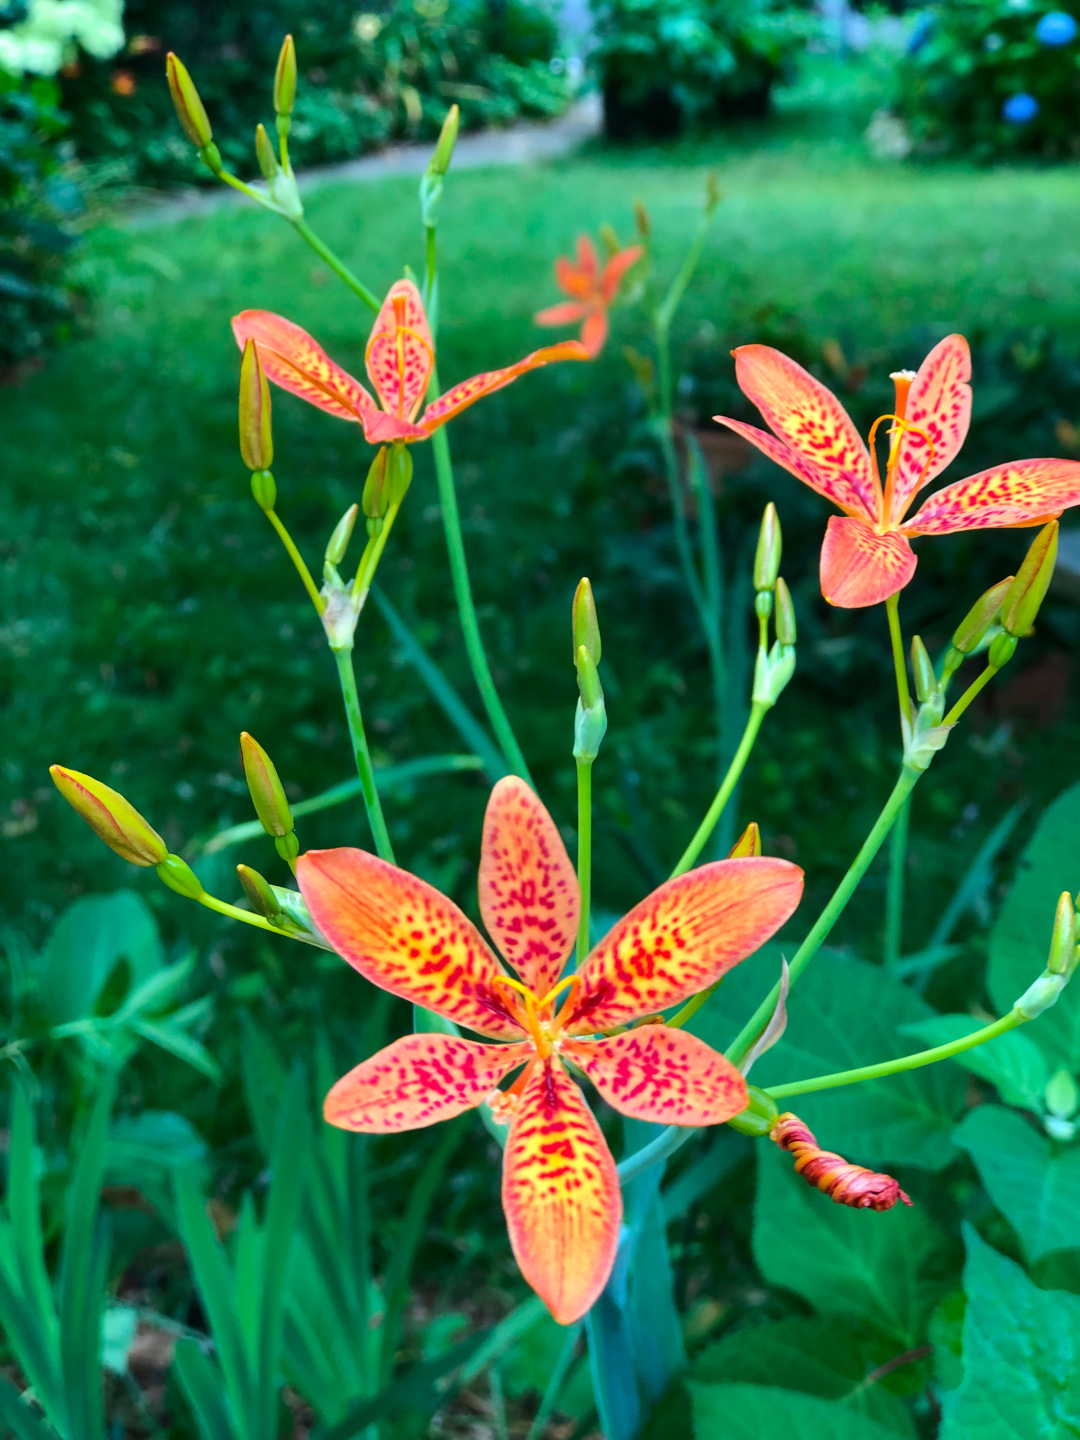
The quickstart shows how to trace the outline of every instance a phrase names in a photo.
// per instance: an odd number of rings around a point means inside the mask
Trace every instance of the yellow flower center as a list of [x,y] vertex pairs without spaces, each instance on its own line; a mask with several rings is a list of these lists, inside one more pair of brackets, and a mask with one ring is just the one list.
[[[582,982],[581,977],[575,974],[565,977],[540,998],[521,981],[505,975],[497,977],[496,983],[508,987],[521,996],[524,1003],[523,1014],[514,1016],[528,1033],[540,1057],[544,1058],[551,1052],[561,1033],[575,995]],[[554,1000],[565,990],[571,991],[558,1011],[554,1012]]]

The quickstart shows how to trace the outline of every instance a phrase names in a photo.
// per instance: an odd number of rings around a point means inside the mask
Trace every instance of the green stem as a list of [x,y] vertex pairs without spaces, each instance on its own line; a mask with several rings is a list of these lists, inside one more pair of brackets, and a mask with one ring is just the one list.
[[[789,982],[793,985],[827,938],[890,831],[910,793],[924,772],[904,766],[888,799],[865,842],[810,932],[794,956],[789,967]],[[727,1058],[737,1065],[744,1059],[761,1030],[773,1014],[779,995],[779,983],[771,990],[726,1052]]]
[[911,801],[909,797],[902,807],[896,821],[890,841],[890,858],[886,910],[885,965],[889,972],[895,974],[899,962],[902,943],[902,932],[908,835]]
[[579,970],[590,950],[591,871],[592,831],[592,760],[579,758],[576,763],[578,795],[578,878],[581,900],[581,904],[577,946],[577,965]]
[[331,269],[375,312],[379,311],[380,303],[377,298],[329,248],[311,228],[302,217],[291,222],[298,233]]
[[945,716],[941,723],[945,725],[953,724],[970,705],[982,690],[998,672],[994,667],[988,666],[965,691],[952,708]]
[[1024,1023],[1025,1017],[1016,1009],[1007,1015],[979,1030],[951,1042],[890,1061],[772,1087],[767,1092],[774,1100],[836,1087],[880,1079],[944,1060],[992,1040]]
[[770,707],[756,701],[752,706],[741,740],[721,785],[707,813],[669,878],[675,878],[690,869],[708,840],[740,778],[754,745],[764,717]]
[[368,817],[378,856],[391,863],[396,863],[392,846],[383,814],[363,724],[351,648],[334,651],[357,769],[361,782]]
[[288,938],[295,938],[295,936],[275,926],[264,917],[230,904],[204,892],[196,898],[201,905],[231,918]]
[[911,707],[904,647],[898,612],[899,600],[899,591],[885,601],[888,619],[896,677],[897,690],[902,723],[909,724],[911,719]]
[[691,1127],[671,1125],[651,1142],[618,1164],[617,1171],[620,1184],[624,1186],[655,1164],[665,1160],[698,1132],[696,1128]]
[[264,512],[280,538],[296,569],[318,614],[322,615],[325,609],[325,602],[318,589],[305,562],[282,521],[273,508]]
[[378,535],[369,539],[361,558],[351,589],[354,596],[359,596],[362,604],[373,582],[376,571],[395,519],[400,509],[400,502],[389,506],[385,515]]

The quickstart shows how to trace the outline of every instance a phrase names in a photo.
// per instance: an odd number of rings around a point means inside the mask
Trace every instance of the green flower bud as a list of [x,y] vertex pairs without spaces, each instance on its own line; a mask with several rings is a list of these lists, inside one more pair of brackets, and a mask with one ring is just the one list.
[[579,649],[583,646],[596,666],[601,658],[601,640],[595,603],[590,580],[583,576],[576,590],[572,607],[572,624],[575,664]]
[[325,560],[336,567],[343,560],[350,542],[360,507],[354,503],[339,520],[326,546]]
[[1030,630],[1052,579],[1057,554],[1059,523],[1054,519],[1041,529],[1032,544],[1002,604],[1001,623],[1005,631],[1012,636],[1021,637]]
[[648,242],[651,236],[651,222],[645,203],[639,199],[634,202],[635,222],[638,234],[643,242]]
[[55,764],[50,767],[50,773],[60,793],[92,829],[112,850],[130,863],[145,867],[160,864],[168,854],[167,846],[162,838],[121,794],[91,777]]
[[224,172],[223,164],[219,149],[214,143],[210,142],[198,150],[199,157],[212,174],[220,178]]
[[782,540],[779,518],[774,503],[770,501],[765,509],[761,525],[753,569],[753,580],[756,591],[772,591],[775,585],[781,560]]
[[439,138],[427,168],[427,175],[433,179],[443,177],[448,173],[460,126],[460,112],[458,104],[453,104],[449,110],[443,123]]
[[1072,1074],[1066,1068],[1059,1068],[1047,1083],[1044,1092],[1044,1102],[1050,1115],[1059,1119],[1070,1119],[1080,1107],[1080,1091]]
[[579,645],[575,660],[578,682],[582,703],[589,710],[603,699],[603,691],[600,682],[595,661],[585,645]]
[[767,620],[772,613],[773,603],[773,596],[770,590],[763,590],[756,591],[754,606],[756,616],[760,620]]
[[409,449],[403,442],[396,442],[391,446],[387,466],[387,497],[389,505],[401,505],[410,486],[413,475],[413,459]]
[[255,139],[256,155],[260,170],[264,178],[269,182],[274,181],[280,172],[280,168],[276,153],[263,124],[261,123],[256,126]]
[[609,259],[615,256],[621,248],[618,236],[611,224],[604,221],[599,228],[599,235],[605,254]]
[[762,852],[760,830],[757,822],[751,822],[744,831],[730,851],[728,859],[761,857]]
[[779,1117],[779,1110],[774,1100],[766,1092],[755,1086],[747,1085],[748,1105],[744,1110],[727,1122],[735,1131],[757,1138],[762,1138],[769,1135]]
[[1017,641],[1015,636],[1003,632],[995,637],[991,644],[987,653],[988,665],[995,670],[999,670],[1010,660],[1015,652]]
[[776,579],[775,594],[776,617],[775,622],[776,638],[782,646],[795,646],[797,633],[795,613],[789,589],[781,576]]
[[174,854],[168,854],[162,862],[157,865],[156,870],[159,877],[168,887],[186,898],[198,900],[205,894],[204,888],[192,869],[182,858]]
[[240,735],[241,755],[245,776],[257,816],[265,831],[272,836],[280,837],[292,833],[294,821],[282,786],[274,765],[265,751],[246,731]]
[[241,365],[239,392],[239,437],[241,454],[244,462],[251,471],[267,471],[273,460],[270,390],[261,363],[256,343],[250,337],[245,344]]
[[387,465],[389,452],[386,446],[380,446],[369,468],[362,494],[361,508],[367,518],[380,518],[385,515],[388,504],[387,487]]
[[911,652],[912,668],[917,699],[921,704],[926,702],[938,692],[937,680],[933,665],[921,637],[917,635],[912,639]]
[[202,150],[212,145],[212,130],[207,115],[197,91],[186,68],[176,55],[170,51],[167,55],[167,81],[178,118],[188,138],[198,149]]
[[257,503],[263,511],[268,513],[274,509],[276,502],[276,485],[272,473],[268,470],[254,470],[251,476],[251,487],[253,496]]
[[1047,966],[1049,973],[1067,975],[1071,972],[1077,940],[1077,918],[1071,894],[1066,891],[1061,894],[1057,905]]
[[263,916],[267,920],[274,921],[283,912],[272,887],[258,871],[240,863],[237,867],[237,873],[252,911]]
[[1013,583],[1014,577],[1010,576],[990,588],[974,605],[957,628],[952,638],[952,646],[963,655],[969,655],[974,651],[992,624],[996,621],[1005,597]]
[[273,103],[275,111],[279,116],[291,116],[293,110],[297,85],[297,66],[295,45],[291,34],[285,36],[276,65],[273,89]]

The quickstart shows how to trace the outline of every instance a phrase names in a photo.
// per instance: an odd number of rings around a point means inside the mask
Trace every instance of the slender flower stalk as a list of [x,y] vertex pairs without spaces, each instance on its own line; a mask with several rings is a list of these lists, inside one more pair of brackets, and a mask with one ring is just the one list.
[[905,875],[911,802],[910,796],[900,810],[892,834],[890,844],[890,859],[886,906],[885,965],[889,973],[895,973],[899,963],[902,945],[902,928],[905,891]]
[[888,619],[892,651],[895,669],[897,690],[902,726],[910,717],[911,705],[907,674],[906,659],[898,612],[899,600],[899,592],[887,598],[885,603]]
[[770,707],[756,701],[752,706],[742,738],[721,785],[698,829],[671,874],[671,879],[683,874],[693,866],[712,833],[737,785],[755,744],[762,722]]
[[380,858],[392,864],[396,863],[376,783],[361,712],[353,662],[353,652],[351,647],[333,650],[339,678],[357,770],[361,781],[366,809],[377,852]]
[[578,798],[578,832],[577,873],[581,896],[581,904],[576,953],[578,966],[583,963],[590,949],[591,886],[592,855],[592,760],[578,759],[576,763]]

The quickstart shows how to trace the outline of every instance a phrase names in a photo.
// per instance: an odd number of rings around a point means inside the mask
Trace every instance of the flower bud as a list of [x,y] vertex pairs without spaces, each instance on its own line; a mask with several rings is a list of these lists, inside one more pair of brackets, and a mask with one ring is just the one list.
[[939,692],[934,668],[924,643],[917,634],[912,640],[911,651],[912,670],[914,679],[916,695],[919,702],[924,703]]
[[242,761],[248,786],[257,816],[265,831],[272,836],[280,837],[290,834],[294,827],[294,821],[282,786],[274,765],[265,751],[247,732],[242,732],[240,739]]
[[276,485],[272,473],[268,470],[254,470],[251,476],[251,486],[253,497],[262,510],[267,513],[274,510],[276,502]]
[[770,1134],[779,1118],[779,1111],[775,1102],[767,1092],[753,1085],[747,1085],[748,1104],[746,1108],[727,1122],[732,1129],[755,1138],[761,1138]]
[[385,515],[388,504],[387,491],[387,472],[388,450],[386,446],[380,446],[369,468],[362,495],[361,506],[363,513],[370,519],[380,519]]
[[262,123],[256,126],[255,139],[256,155],[260,170],[267,182],[273,182],[281,171],[274,148]]
[[1003,601],[1015,578],[1010,576],[990,588],[975,604],[957,628],[952,638],[952,646],[963,655],[972,654],[998,616]]
[[775,626],[776,638],[782,646],[795,646],[797,633],[795,613],[789,589],[782,577],[777,577],[775,589]]
[[60,793],[102,840],[121,857],[133,864],[146,867],[160,864],[169,853],[162,838],[121,794],[91,777],[55,764],[50,767],[50,773]]
[[168,887],[184,897],[199,900],[205,893],[204,888],[192,869],[182,858],[174,854],[168,854],[162,862],[157,865],[156,870],[159,877]]
[[988,666],[996,671],[1002,668],[1012,657],[1015,652],[1017,641],[1016,636],[1003,632],[996,636],[990,645],[987,655]]
[[245,464],[253,471],[267,471],[273,460],[270,393],[255,341],[249,338],[245,344],[241,365],[239,393],[239,435],[241,455]]
[[360,507],[354,503],[339,520],[327,544],[324,558],[329,563],[336,566],[343,560],[350,542]]
[[1044,1101],[1047,1111],[1056,1118],[1066,1120],[1075,1115],[1080,1105],[1080,1096],[1075,1079],[1067,1069],[1061,1067],[1048,1081],[1044,1090]]
[[1057,554],[1059,524],[1054,519],[1041,529],[1032,544],[1002,604],[1001,623],[1005,631],[1012,636],[1021,637],[1030,630],[1045,596],[1053,575]]
[[728,859],[760,857],[762,853],[760,830],[757,822],[751,822],[744,831],[730,851]]
[[252,911],[271,921],[281,915],[281,907],[274,892],[273,888],[263,876],[253,869],[240,863],[237,867],[237,873]]
[[395,442],[390,449],[387,465],[387,497],[389,505],[401,505],[410,486],[413,475],[413,461],[410,449],[403,442]]
[[575,660],[578,682],[582,703],[589,710],[604,698],[595,662],[585,645],[579,645]]
[[273,89],[273,103],[276,114],[283,116],[291,116],[294,104],[297,85],[297,64],[294,40],[291,34],[285,36],[276,65]]
[[619,252],[620,244],[617,234],[611,224],[604,221],[599,228],[599,236],[606,255],[609,259],[613,257]]
[[775,586],[781,559],[782,540],[779,519],[774,502],[769,502],[765,509],[760,530],[753,571],[754,586],[757,591],[772,591]]
[[651,223],[647,209],[643,201],[637,199],[633,206],[637,231],[642,241],[647,242],[651,235]]
[[178,118],[189,140],[201,150],[212,145],[212,130],[208,118],[197,91],[186,68],[176,55],[170,51],[167,56],[167,81]]
[[460,126],[460,112],[458,104],[453,104],[448,112],[443,124],[437,144],[427,167],[427,175],[432,178],[442,178],[448,173]]
[[587,577],[583,577],[576,590],[572,608],[572,623],[575,664],[579,648],[584,647],[593,661],[594,666],[599,663],[601,656],[601,640],[595,603],[590,581]]
[[1057,906],[1052,934],[1047,970],[1052,974],[1068,975],[1071,971],[1077,940],[1077,918],[1071,894],[1066,891],[1061,894]]

